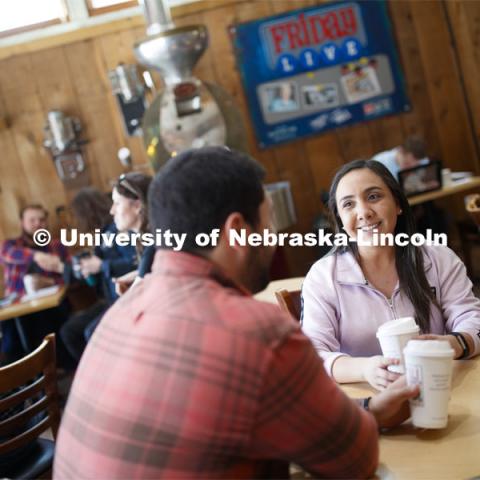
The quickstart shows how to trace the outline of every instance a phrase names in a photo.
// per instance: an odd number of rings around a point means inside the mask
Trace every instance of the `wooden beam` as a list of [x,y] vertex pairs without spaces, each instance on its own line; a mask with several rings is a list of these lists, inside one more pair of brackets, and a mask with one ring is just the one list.
[[[0,60],[27,53],[31,53],[46,49],[86,40],[125,30],[134,29],[138,27],[145,26],[145,20],[143,16],[139,14],[97,25],[92,25],[76,29],[72,31],[55,34],[50,35],[50,36],[0,48]],[[239,3],[242,3],[248,0],[200,0],[192,3],[176,6],[172,8],[172,16],[174,20],[181,17]]]

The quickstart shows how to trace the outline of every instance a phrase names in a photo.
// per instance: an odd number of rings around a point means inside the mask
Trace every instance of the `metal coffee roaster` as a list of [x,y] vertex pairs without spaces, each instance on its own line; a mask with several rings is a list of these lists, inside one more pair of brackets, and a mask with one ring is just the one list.
[[147,37],[135,44],[134,51],[138,61],[147,67],[159,71],[165,83],[163,91],[156,96],[143,117],[143,135],[148,157],[154,169],[159,169],[168,158],[186,149],[212,145],[227,145],[232,148],[245,151],[247,142],[243,120],[231,96],[220,87],[200,80],[193,75],[192,70],[208,46],[208,31],[204,25],[187,26],[175,28],[172,22],[169,7],[162,0],[145,0],[141,2],[147,22]]
[[79,119],[75,117],[68,116],[63,112],[59,110],[52,110],[48,112],[46,124],[44,128],[44,145],[49,151],[53,159],[58,174],[62,181],[67,182],[77,179],[85,170],[85,162],[82,147],[88,141],[80,139],[81,125]]

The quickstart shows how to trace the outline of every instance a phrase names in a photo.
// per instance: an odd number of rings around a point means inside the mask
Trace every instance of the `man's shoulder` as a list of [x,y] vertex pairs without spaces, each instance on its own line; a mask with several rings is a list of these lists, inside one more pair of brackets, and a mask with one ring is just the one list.
[[255,337],[259,340],[268,344],[274,344],[280,342],[291,333],[299,329],[298,323],[285,313],[276,304],[257,300],[253,297],[240,295],[236,292],[226,289],[218,299],[224,307],[221,310],[222,322],[228,330],[234,331],[237,334],[243,334],[251,337]]

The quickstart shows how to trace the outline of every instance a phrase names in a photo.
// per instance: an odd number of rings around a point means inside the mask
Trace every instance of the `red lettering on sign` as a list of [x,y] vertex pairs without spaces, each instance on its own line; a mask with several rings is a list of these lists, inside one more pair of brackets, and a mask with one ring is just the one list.
[[289,42],[289,46],[292,50],[305,45],[305,42],[301,39],[300,35],[301,31],[300,26],[298,23],[291,22],[286,25],[288,34]]
[[275,50],[275,53],[278,54],[282,52],[281,41],[282,43],[283,37],[283,33],[285,29],[283,24],[278,24],[270,27],[270,32],[272,36],[273,41]]
[[344,8],[339,11],[339,14],[341,18],[341,22],[343,26],[342,34],[345,36],[348,35],[355,35],[357,32],[357,26],[356,17],[352,7],[347,7],[349,8]]
[[305,45],[311,45],[311,41],[309,35],[307,25],[305,18],[305,16],[303,13],[299,15],[299,20],[303,35],[305,43]]
[[300,14],[296,19],[270,26],[269,29],[274,48],[275,54],[281,54],[287,47],[284,40],[288,39],[288,49],[293,50],[307,46],[320,44],[329,41],[337,40],[343,37],[356,35],[358,27],[355,11],[353,7],[350,6],[341,8],[322,14],[316,14],[305,17],[304,13]]
[[323,31],[324,37],[330,40],[334,40],[339,37],[338,24],[336,15],[332,12],[333,13],[329,13],[321,18],[320,21]]

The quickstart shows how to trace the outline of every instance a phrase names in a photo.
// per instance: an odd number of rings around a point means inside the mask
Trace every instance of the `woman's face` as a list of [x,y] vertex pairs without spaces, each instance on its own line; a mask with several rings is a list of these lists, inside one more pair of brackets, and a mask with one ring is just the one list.
[[114,219],[116,226],[119,231],[126,231],[130,230],[135,231],[139,231],[141,226],[141,202],[138,200],[128,198],[122,195],[114,187],[112,194],[112,206],[110,212]]
[[367,241],[371,237],[373,229],[379,233],[394,233],[398,215],[401,211],[392,193],[381,178],[367,167],[350,171],[339,181],[336,193],[336,203],[339,215],[346,233],[353,238],[357,238],[358,232],[362,229],[362,237]]

